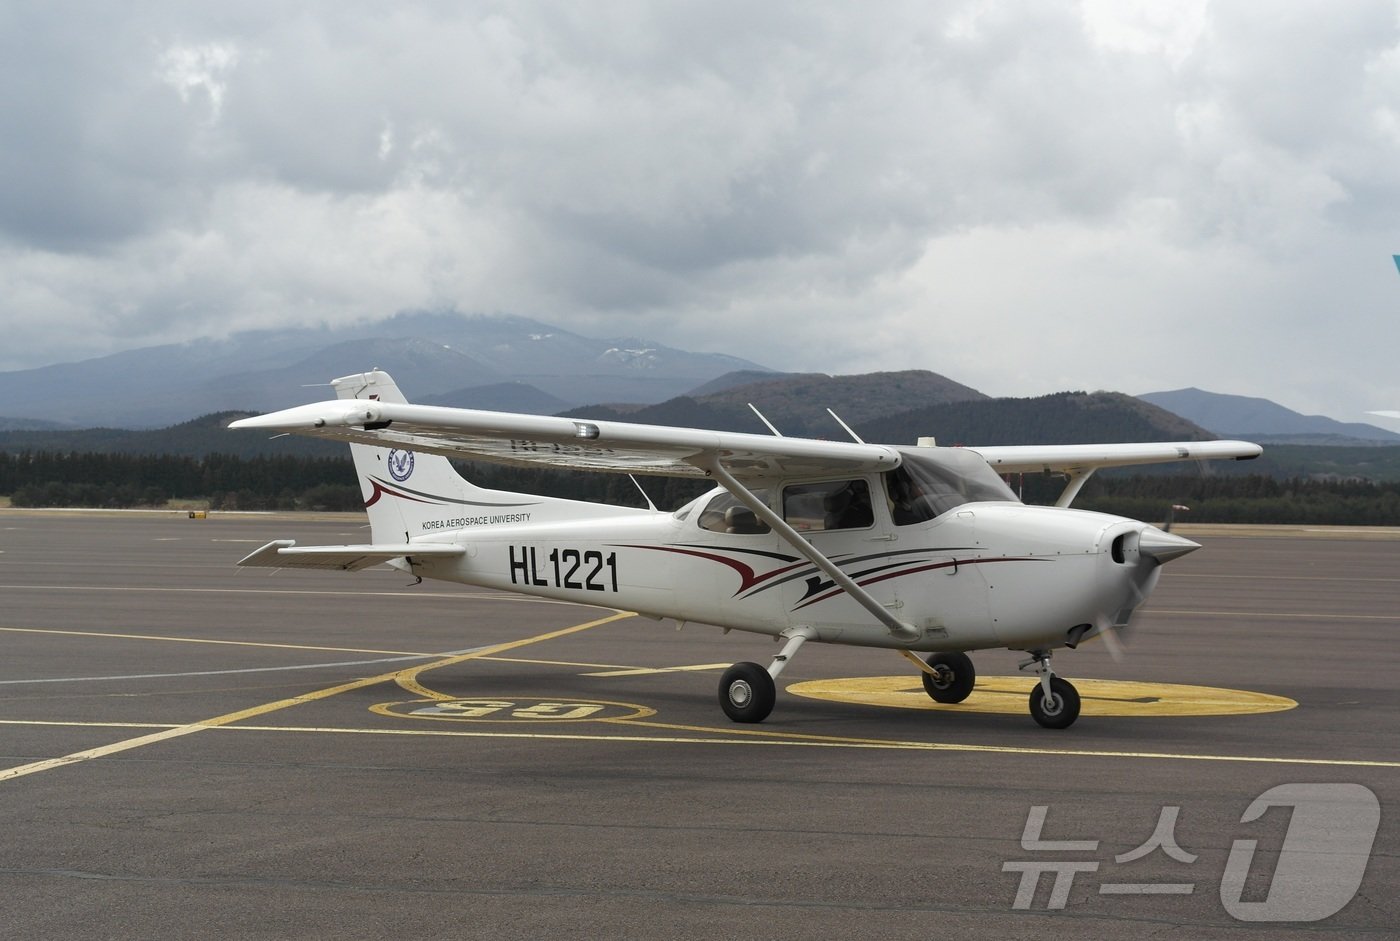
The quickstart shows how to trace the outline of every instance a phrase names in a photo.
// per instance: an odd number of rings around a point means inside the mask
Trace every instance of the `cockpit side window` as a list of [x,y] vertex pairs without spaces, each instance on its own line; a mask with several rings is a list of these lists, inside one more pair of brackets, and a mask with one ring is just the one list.
[[910,525],[930,520],[958,506],[971,502],[1018,502],[1015,495],[978,455],[956,449],[929,449],[928,453],[901,449],[903,460],[900,467],[883,475],[892,519],[896,525]]
[[[748,507],[743,504],[732,494],[726,491],[714,494],[698,517],[699,528],[714,532],[736,534],[759,534],[768,533],[772,530]],[[766,488],[751,491],[761,502],[768,503],[768,492]]]
[[939,516],[938,501],[921,486],[909,472],[905,465],[883,474],[892,521],[900,526],[925,522]]
[[798,531],[817,531],[866,528],[874,523],[869,487],[864,478],[793,485],[783,488],[783,508],[785,521]]

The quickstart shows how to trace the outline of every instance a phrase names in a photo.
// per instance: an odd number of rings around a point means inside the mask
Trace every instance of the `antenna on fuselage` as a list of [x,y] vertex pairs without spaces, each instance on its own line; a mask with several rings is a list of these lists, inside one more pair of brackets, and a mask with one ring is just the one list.
[[657,508],[647,493],[634,475],[628,474],[629,479],[631,480],[645,499],[650,510],[656,512]]
[[747,403],[749,407],[765,426],[776,436],[783,437],[782,433],[770,422],[766,418],[753,403]]

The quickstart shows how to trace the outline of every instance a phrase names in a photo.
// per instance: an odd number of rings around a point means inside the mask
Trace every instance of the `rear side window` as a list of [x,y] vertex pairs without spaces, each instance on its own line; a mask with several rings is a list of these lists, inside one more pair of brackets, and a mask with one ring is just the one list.
[[783,509],[785,521],[799,531],[823,531],[866,528],[873,525],[873,513],[868,483],[863,479],[791,485],[783,489]]

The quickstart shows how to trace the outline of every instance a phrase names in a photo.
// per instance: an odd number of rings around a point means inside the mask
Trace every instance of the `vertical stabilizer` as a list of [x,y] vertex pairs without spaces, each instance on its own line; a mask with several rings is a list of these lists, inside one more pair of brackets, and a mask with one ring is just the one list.
[[[357,444],[350,445],[375,544],[400,543],[428,533],[460,528],[474,520],[511,515],[538,502],[539,498],[486,490],[469,483],[442,455]],[[332,384],[339,399],[367,399],[390,403],[408,403],[390,375],[378,369],[333,380]]]
[[[524,523],[631,515],[642,512],[632,508],[480,488],[461,476],[445,456],[399,448],[388,448],[352,443],[351,449],[371,527],[372,542],[377,545],[401,544],[424,535]],[[374,400],[387,403],[407,404],[407,400],[388,373],[376,370],[335,379],[332,383],[338,398]]]

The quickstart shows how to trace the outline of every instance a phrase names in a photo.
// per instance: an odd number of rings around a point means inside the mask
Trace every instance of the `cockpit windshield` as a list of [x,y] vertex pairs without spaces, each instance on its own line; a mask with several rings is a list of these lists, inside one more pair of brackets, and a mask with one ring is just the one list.
[[903,461],[900,467],[883,475],[895,525],[907,525],[928,521],[962,504],[973,502],[1019,502],[1014,493],[978,454],[955,448],[929,448],[911,449],[899,448]]

